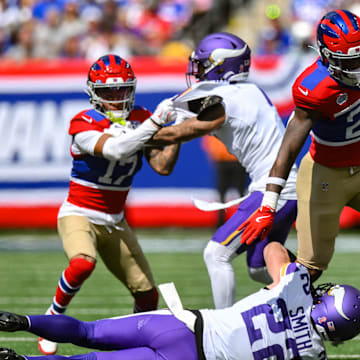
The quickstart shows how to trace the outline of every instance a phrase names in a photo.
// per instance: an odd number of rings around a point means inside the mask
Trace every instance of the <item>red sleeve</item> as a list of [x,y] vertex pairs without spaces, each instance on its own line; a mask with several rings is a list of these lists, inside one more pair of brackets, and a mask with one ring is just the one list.
[[293,85],[292,89],[292,93],[295,105],[301,107],[307,108],[310,109],[319,110],[319,108],[322,104],[322,100],[311,90],[301,85],[301,81],[299,79],[301,78],[298,78]]
[[103,132],[104,129],[110,127],[110,122],[109,120],[105,118],[101,121],[97,121],[93,118],[87,114],[84,113],[87,111],[85,111],[78,113],[70,122],[69,131],[67,132],[71,135],[74,135],[81,132],[92,130]]
[[313,70],[314,66],[311,66],[304,71],[295,81],[292,87],[292,93],[295,105],[299,107],[315,110],[325,114],[329,114],[329,104],[331,103],[330,99],[334,97],[337,93],[335,87],[337,83],[328,76],[320,79],[314,86],[315,80],[312,85],[312,88],[307,88],[304,84],[307,82],[303,80],[309,76]]

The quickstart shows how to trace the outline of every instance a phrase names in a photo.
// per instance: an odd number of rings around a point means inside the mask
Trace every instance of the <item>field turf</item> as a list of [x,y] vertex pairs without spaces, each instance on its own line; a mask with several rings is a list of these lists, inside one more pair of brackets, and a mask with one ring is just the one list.
[[[55,232],[49,231],[13,231],[0,233],[0,309],[25,314],[43,314],[51,302],[60,275],[67,262],[62,250],[60,241]],[[174,281],[184,305],[189,308],[200,308],[213,307],[209,280],[202,256],[201,250],[211,235],[214,229],[178,229],[144,230],[138,229],[137,233],[150,263],[157,283]],[[107,270],[100,259],[96,269],[70,304],[67,314],[83,320],[94,320],[99,318],[116,316],[131,313],[133,302],[127,291]],[[340,245],[328,269],[318,282],[336,282],[350,284],[360,288],[360,231],[356,230],[343,232],[336,243]],[[13,347],[19,354],[39,355],[36,337],[25,332],[16,333],[0,333],[0,347]],[[261,285],[250,280],[247,274],[243,255],[234,261],[237,278],[237,299],[243,297],[259,289]],[[360,359],[360,335],[354,339],[336,348],[329,344],[327,347],[329,359]],[[67,355],[92,351],[67,344],[60,344],[58,353]],[[288,243],[292,251],[296,249],[295,234],[292,234]],[[160,307],[164,307],[164,302],[160,298]]]

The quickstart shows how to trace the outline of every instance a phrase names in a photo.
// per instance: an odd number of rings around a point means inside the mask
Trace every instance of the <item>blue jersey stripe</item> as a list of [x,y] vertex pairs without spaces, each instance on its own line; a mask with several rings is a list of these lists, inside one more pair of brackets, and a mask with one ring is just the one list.
[[[329,76],[329,74],[326,67],[322,66],[318,66],[314,71],[303,79],[301,83],[301,86],[312,91],[317,85],[327,77]],[[317,63],[321,62],[321,59],[318,59]]]

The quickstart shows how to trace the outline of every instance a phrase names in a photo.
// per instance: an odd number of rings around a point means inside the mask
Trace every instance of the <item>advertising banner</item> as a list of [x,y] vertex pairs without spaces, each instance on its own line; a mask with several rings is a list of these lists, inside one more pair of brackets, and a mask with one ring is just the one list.
[[[68,134],[69,121],[77,112],[91,107],[86,92],[87,72],[90,64],[85,61],[45,60],[20,63],[8,62],[0,63],[0,226],[5,228],[24,227],[55,227],[58,208],[66,196],[71,166],[71,159],[69,150],[71,138]],[[217,200],[214,170],[210,161],[201,146],[201,139],[197,139],[182,145],[181,153],[173,174],[163,177],[156,174],[146,163],[136,177],[128,199],[127,216],[129,222],[134,226],[212,226],[216,221],[216,214],[203,212],[193,207],[191,196],[208,200]],[[153,58],[135,58],[130,60],[137,78],[136,104],[142,105],[152,111],[161,100],[182,91],[186,88],[185,74],[186,66],[185,62],[166,61]],[[304,59],[289,56],[285,57],[254,59],[250,79],[262,87],[277,107],[285,123],[292,110],[291,85],[296,76],[304,66]]]

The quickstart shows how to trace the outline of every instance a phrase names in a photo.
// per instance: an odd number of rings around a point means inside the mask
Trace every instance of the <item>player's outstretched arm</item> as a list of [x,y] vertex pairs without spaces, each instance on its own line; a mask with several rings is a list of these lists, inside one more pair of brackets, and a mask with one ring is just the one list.
[[225,109],[222,103],[222,98],[218,96],[213,95],[205,98],[202,102],[197,117],[190,118],[177,125],[169,126],[161,128],[152,138],[150,142],[151,144],[160,145],[166,145],[188,141],[210,133],[221,126],[225,120]]
[[268,285],[268,288],[272,288],[278,284],[280,280],[280,270],[284,264],[289,263],[290,259],[287,249],[281,244],[277,242],[270,242],[264,249],[264,258],[267,269],[269,274],[273,280],[272,284]]
[[133,154],[144,147],[144,145],[163,125],[176,119],[176,113],[170,100],[166,100],[159,104],[153,115],[142,123],[140,126],[135,129],[125,129],[121,134],[117,134],[105,133],[99,138],[94,148],[94,155],[104,157],[110,160],[120,160]]
[[162,148],[152,148],[154,147],[145,148],[144,155],[149,164],[155,171],[161,175],[170,175],[174,168],[177,161],[180,149],[181,144],[174,144],[172,145],[168,145]]
[[243,230],[241,237],[241,243],[250,244],[258,238],[262,240],[266,238],[272,227],[281,190],[285,185],[291,169],[315,121],[319,118],[320,114],[315,112],[297,107],[289,121],[278,154],[270,171],[265,193],[260,208],[249,218],[239,226],[238,230]]

